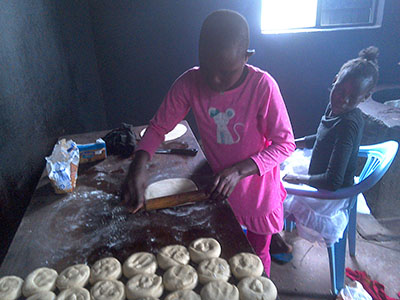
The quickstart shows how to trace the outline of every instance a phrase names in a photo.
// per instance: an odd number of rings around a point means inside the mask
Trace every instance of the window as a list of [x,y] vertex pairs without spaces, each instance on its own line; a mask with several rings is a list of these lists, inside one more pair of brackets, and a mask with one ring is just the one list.
[[381,26],[383,13],[384,0],[262,0],[261,25],[261,29],[262,33],[278,33],[331,30],[362,28],[376,28]]

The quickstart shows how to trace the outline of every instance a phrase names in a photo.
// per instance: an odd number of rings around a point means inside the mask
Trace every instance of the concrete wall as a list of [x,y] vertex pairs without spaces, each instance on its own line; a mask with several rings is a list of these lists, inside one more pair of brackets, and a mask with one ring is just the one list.
[[[374,144],[389,140],[394,140],[400,143],[400,108],[396,108],[391,106],[379,103],[370,99],[360,105],[365,122],[365,126],[363,138],[361,142],[366,145]],[[400,220],[400,203],[399,199],[400,189],[399,181],[400,173],[400,155],[398,152],[392,164],[382,179],[372,188],[364,194],[374,216],[382,222],[389,220]]]
[[44,157],[50,154],[57,137],[66,134],[106,128],[105,112],[94,50],[88,4],[83,1],[61,1],[43,0],[29,1],[18,0],[14,1],[0,1],[0,162],[0,234],[1,238],[0,257],[5,253],[8,239],[16,228],[45,165]]
[[241,13],[248,19],[251,34],[250,47],[256,49],[256,54],[250,59],[250,63],[267,70],[277,79],[287,104],[294,128],[297,137],[314,132],[328,100],[328,91],[334,76],[344,62],[355,57],[362,48],[372,45],[377,45],[381,49],[380,63],[383,83],[400,81],[400,68],[397,64],[400,60],[400,0],[386,0],[384,23],[381,29],[302,33],[275,35],[264,35],[260,33],[260,1],[223,0],[149,1],[128,1],[124,0],[104,1],[90,0],[96,51],[109,124],[115,126],[122,120],[137,125],[146,124],[158,107],[169,87],[178,76],[187,69],[198,64],[198,55],[197,46],[200,28],[203,20],[210,12],[220,8],[229,8]]

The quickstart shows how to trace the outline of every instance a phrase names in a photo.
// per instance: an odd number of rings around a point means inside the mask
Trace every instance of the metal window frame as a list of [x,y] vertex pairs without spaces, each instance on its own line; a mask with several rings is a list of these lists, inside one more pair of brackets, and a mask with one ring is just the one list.
[[342,24],[332,25],[321,25],[322,0],[318,0],[317,9],[316,21],[316,25],[312,27],[293,28],[289,29],[281,30],[262,30],[262,34],[277,34],[286,33],[307,32],[330,31],[346,30],[363,29],[372,29],[381,28],[382,24],[384,9],[385,0],[373,0],[374,11],[372,17],[373,20],[367,23]]

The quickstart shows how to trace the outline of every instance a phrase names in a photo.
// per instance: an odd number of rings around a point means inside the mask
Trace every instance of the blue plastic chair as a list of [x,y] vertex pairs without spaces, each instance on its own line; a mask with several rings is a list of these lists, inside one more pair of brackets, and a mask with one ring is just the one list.
[[[349,211],[349,221],[343,234],[343,238],[333,245],[327,247],[329,257],[331,282],[332,292],[336,295],[344,286],[345,265],[346,243],[347,236],[349,240],[349,251],[351,256],[355,256],[356,232],[357,198],[358,194],[365,192],[375,185],[384,175],[390,166],[394,159],[398,149],[398,143],[395,141],[387,141],[379,144],[364,146],[360,146],[358,156],[367,158],[357,183],[350,187],[342,188],[336,191],[331,191],[318,189],[305,185],[297,185],[283,182],[288,194],[327,200],[330,199],[338,199],[351,198],[348,209]],[[294,221],[289,218],[285,222],[285,230],[290,231],[294,228]]]

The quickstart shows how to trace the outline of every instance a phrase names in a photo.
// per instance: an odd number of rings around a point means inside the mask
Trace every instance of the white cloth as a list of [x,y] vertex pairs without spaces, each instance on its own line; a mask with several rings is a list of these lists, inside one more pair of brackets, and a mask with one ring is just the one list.
[[[317,199],[292,195],[287,195],[284,204],[284,215],[287,219],[291,214],[294,218],[299,236],[311,242],[317,242],[324,245],[331,245],[343,237],[343,233],[348,222],[348,215],[347,208],[349,204],[349,199],[327,200]],[[288,173],[307,174],[312,152],[310,149],[296,149],[292,156],[287,159],[281,166],[282,176]]]

